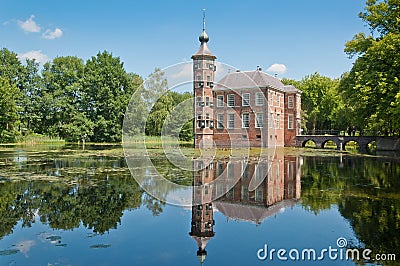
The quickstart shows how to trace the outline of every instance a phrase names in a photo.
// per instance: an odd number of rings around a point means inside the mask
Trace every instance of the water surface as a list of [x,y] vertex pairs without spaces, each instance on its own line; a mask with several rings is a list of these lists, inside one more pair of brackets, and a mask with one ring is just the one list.
[[[400,162],[398,158],[354,155],[331,152],[319,152],[314,156],[308,151],[278,153],[266,163],[260,163],[244,158],[230,162],[226,159],[213,161],[209,168],[193,172],[176,170],[163,156],[155,155],[152,160],[157,169],[176,183],[185,184],[200,182],[220,176],[237,180],[236,185],[211,205],[207,203],[185,208],[168,205],[146,194],[138,185],[127,167],[120,146],[94,146],[85,151],[73,146],[14,146],[6,147],[2,146],[0,150],[0,265],[198,265],[201,261],[205,265],[245,265],[316,264],[322,261],[281,261],[276,256],[272,259],[259,260],[256,253],[267,245],[269,249],[302,249],[312,248],[318,251],[329,247],[338,248],[336,241],[341,237],[347,239],[347,247],[361,250],[372,249],[371,258],[378,254],[395,254],[400,261]],[[395,261],[374,261],[332,260],[326,255],[322,263],[326,265],[349,265],[368,263],[388,265],[397,265]],[[261,180],[254,191],[249,190],[250,179],[258,174],[262,176],[266,173],[266,178]],[[222,188],[215,186],[206,191],[201,191],[192,197],[206,197]],[[147,166],[138,164],[145,174]]]

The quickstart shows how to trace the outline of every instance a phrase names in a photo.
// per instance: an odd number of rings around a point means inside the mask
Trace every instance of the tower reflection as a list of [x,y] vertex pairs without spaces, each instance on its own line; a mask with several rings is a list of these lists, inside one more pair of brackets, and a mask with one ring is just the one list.
[[276,154],[260,161],[253,161],[241,158],[225,160],[216,160],[198,159],[194,160],[193,189],[192,201],[193,199],[191,229],[189,234],[196,242],[198,246],[197,256],[202,264],[207,256],[206,245],[215,235],[214,228],[215,222],[213,216],[214,209],[218,211],[229,219],[238,220],[261,224],[263,220],[278,213],[282,208],[291,207],[300,199],[301,191],[301,173],[302,157],[291,156],[282,154]]

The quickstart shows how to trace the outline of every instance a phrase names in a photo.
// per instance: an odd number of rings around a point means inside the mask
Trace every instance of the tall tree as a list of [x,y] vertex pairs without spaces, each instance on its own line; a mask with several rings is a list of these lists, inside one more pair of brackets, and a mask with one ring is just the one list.
[[18,121],[18,116],[17,97],[19,93],[17,88],[14,83],[10,82],[6,77],[0,77],[0,96],[1,94],[0,101],[0,142],[11,142],[15,140],[16,132],[15,133],[16,124]]
[[149,113],[146,123],[146,134],[148,135],[157,136],[161,135],[162,128],[164,123],[166,119],[169,119],[169,114],[173,107],[173,98],[171,93],[168,89],[168,85],[167,80],[164,76],[164,73],[160,69],[156,68],[155,70],[144,83],[144,88],[145,90],[144,95],[145,101],[147,104],[147,109]]
[[340,90],[344,97],[348,109],[352,111],[352,118],[351,122],[361,130],[371,130],[378,131],[382,134],[389,135],[400,134],[400,94],[399,90],[400,66],[400,35],[399,30],[400,21],[399,17],[400,11],[400,1],[396,0],[385,0],[381,1],[369,0],[366,3],[365,11],[359,14],[360,18],[368,25],[371,31],[370,37],[363,33],[356,34],[353,40],[346,43],[345,51],[350,57],[357,56],[356,60],[351,71],[344,76],[340,85]]
[[84,80],[83,84],[85,96],[85,109],[91,121],[95,122],[93,130],[94,134],[91,140],[98,142],[117,142],[121,141],[122,131],[122,125],[126,108],[130,98],[137,87],[140,79],[138,76],[127,74],[119,57],[115,57],[110,53],[105,51],[98,53],[96,57],[93,57],[86,62]]
[[295,85],[298,89],[302,91],[302,112],[303,118],[306,122],[305,125],[308,130],[319,130],[336,129],[337,123],[336,116],[341,100],[337,92],[339,80],[323,76],[318,73],[314,73],[314,74],[306,76],[300,81],[298,82],[291,80],[281,80],[286,84],[290,84]]
[[93,135],[93,131],[94,123],[88,119],[88,116],[83,107],[84,92],[82,88],[82,83],[84,71],[84,64],[82,60],[76,57],[71,56],[55,58],[52,62],[46,63],[42,72],[44,84],[42,92],[42,105],[43,115],[42,119],[43,123],[42,127],[44,132],[51,135],[56,135],[70,141],[79,141],[84,135],[89,136]]

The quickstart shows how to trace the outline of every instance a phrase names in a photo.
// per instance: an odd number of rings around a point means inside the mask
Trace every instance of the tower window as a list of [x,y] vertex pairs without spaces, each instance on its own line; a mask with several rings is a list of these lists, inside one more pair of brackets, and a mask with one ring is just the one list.
[[207,82],[210,82],[211,80],[211,76],[207,75],[206,79],[207,77]]
[[288,129],[293,129],[294,118],[293,115],[288,115]]
[[274,117],[273,113],[270,113],[270,117],[269,122],[270,128],[274,128]]
[[277,114],[276,119],[276,128],[279,129],[280,129],[281,125],[281,118],[280,114]]
[[224,105],[224,101],[223,103],[224,99],[224,96],[222,95],[218,95],[217,98],[217,107],[223,107]]
[[250,94],[248,93],[243,93],[242,96],[242,106],[249,106],[250,104]]
[[257,92],[256,95],[256,106],[262,106],[264,103],[264,96],[262,92]]
[[234,107],[235,105],[235,95],[233,94],[229,94],[227,97],[227,106],[230,107]]
[[290,109],[294,108],[294,97],[292,96],[288,96],[288,108]]
[[209,106],[210,101],[210,97],[207,96],[206,99],[206,106]]
[[245,128],[249,128],[250,126],[250,114],[248,113],[243,113],[242,116],[242,127]]
[[203,80],[202,79],[202,77],[203,76],[200,75],[196,76],[196,80],[199,81]]

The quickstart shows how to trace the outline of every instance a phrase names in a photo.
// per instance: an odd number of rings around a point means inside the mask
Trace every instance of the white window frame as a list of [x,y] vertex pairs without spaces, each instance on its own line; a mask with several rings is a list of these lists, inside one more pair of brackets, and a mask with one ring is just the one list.
[[[235,127],[235,114],[233,113],[228,113],[227,122],[227,128],[230,129],[234,129]],[[233,124],[233,127],[230,126],[230,122],[234,123]],[[234,119],[231,119],[232,118]]]
[[288,129],[294,129],[294,115],[288,115]]
[[293,109],[294,107],[294,96],[288,96],[288,109]]
[[[257,128],[262,128],[264,123],[264,114],[262,113],[256,113],[255,126]],[[259,116],[261,116],[261,120],[260,122]]]
[[[228,94],[227,97],[227,106],[230,107],[235,107],[235,95],[233,94]],[[229,104],[232,102],[230,101],[233,101],[233,105]],[[233,99],[230,99],[231,98]]]
[[222,95],[217,95],[217,107],[223,107],[224,105],[224,96]]
[[273,106],[273,96],[274,96],[272,92],[270,94],[270,98],[269,105],[272,106]]
[[243,93],[242,96],[242,106],[250,106],[250,93]]
[[281,128],[281,115],[282,114],[278,113],[276,115],[276,128],[279,129]]
[[257,92],[256,94],[255,105],[258,106],[263,106],[264,104],[264,94],[261,92]]
[[272,113],[270,113],[269,122],[269,126],[270,128],[274,128],[274,114]]
[[280,95],[277,95],[276,104],[277,102],[277,107],[280,107],[281,102],[281,98]]
[[217,114],[217,129],[222,129],[224,124],[224,114]]
[[[242,113],[242,128],[250,128],[250,113]],[[245,116],[248,116],[247,126],[244,125],[246,125],[245,123],[246,119],[245,121]]]

